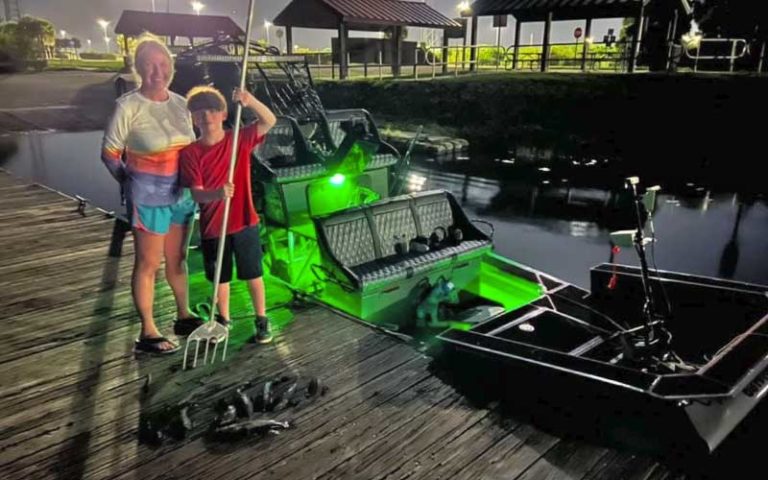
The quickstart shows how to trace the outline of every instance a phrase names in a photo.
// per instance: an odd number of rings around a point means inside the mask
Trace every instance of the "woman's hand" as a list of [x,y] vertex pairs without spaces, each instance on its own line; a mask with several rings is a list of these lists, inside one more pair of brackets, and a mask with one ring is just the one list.
[[231,198],[234,194],[234,184],[232,183],[226,183],[223,187],[218,190],[218,194],[219,198],[223,200],[224,199]]

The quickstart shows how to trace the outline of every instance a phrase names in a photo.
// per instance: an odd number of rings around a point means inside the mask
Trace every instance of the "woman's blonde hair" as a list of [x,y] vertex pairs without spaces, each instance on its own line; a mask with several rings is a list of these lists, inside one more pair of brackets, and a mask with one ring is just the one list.
[[150,33],[146,32],[138,37],[132,60],[132,69],[136,83],[140,88],[141,84],[141,76],[138,71],[139,67],[139,59],[149,49],[156,48],[167,56],[171,70],[167,87],[172,81],[175,73],[174,60],[172,54],[163,41],[158,37]]

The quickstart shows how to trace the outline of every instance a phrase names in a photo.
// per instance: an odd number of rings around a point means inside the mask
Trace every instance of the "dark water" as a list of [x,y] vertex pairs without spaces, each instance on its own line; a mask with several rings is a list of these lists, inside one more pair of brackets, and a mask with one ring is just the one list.
[[[530,165],[520,165],[510,159],[472,157],[442,161],[421,158],[413,165],[411,189],[441,188],[452,192],[463,205],[469,216],[493,222],[495,229],[494,243],[497,251],[503,255],[585,287],[589,284],[589,268],[610,258],[609,235],[611,231],[636,227],[629,194],[623,187],[623,177],[599,165],[600,161],[593,159],[574,160],[578,165],[563,172]],[[656,267],[662,269],[764,284],[768,284],[768,200],[746,181],[742,192],[723,190],[712,184],[672,181],[668,187],[660,178],[654,178],[662,187],[653,221],[657,240],[654,250]],[[615,260],[620,263],[638,265],[637,257],[632,249],[624,249]]]
[[[499,253],[587,288],[589,268],[609,259],[608,233],[613,230],[632,228],[633,218],[620,176],[604,166],[605,159],[572,159],[567,162],[571,168],[542,170],[541,163],[523,165],[509,159],[475,157],[440,162],[426,158],[413,163],[410,188],[415,189],[441,188],[452,192],[464,206],[470,216],[491,221],[495,227],[494,242]],[[657,268],[768,284],[768,201],[748,180],[740,191],[718,188],[715,183],[685,182],[677,178],[668,185],[659,177],[651,178],[662,186],[654,221],[657,238],[655,257]],[[20,177],[38,182],[70,195],[80,195],[104,210],[122,212],[118,188],[98,158],[102,131],[81,133],[38,133],[0,138],[0,166]],[[637,264],[634,252],[625,249],[617,259],[620,263]]]
[[100,160],[102,131],[75,133],[32,133],[15,136],[0,137],[0,168],[4,168],[16,176],[39,183],[71,196],[77,195],[89,200],[92,205],[107,211],[122,213],[125,209],[121,205],[119,187]]

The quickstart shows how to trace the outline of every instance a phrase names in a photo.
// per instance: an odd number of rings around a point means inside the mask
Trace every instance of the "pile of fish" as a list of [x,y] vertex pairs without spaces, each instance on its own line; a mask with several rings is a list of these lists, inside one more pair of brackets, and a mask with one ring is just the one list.
[[[207,423],[208,427],[202,433],[212,439],[219,441],[235,441],[240,439],[279,433],[294,426],[290,420],[278,420],[269,417],[277,416],[311,402],[327,394],[328,388],[316,377],[305,379],[285,375],[257,383],[250,381],[237,387],[232,395],[221,399],[213,405],[205,405],[194,401],[194,395],[189,396],[174,405],[167,406],[150,414],[141,416],[139,431],[139,440],[143,443],[158,446],[169,440],[181,441],[191,435],[196,428]],[[205,418],[210,418],[213,411],[213,419],[206,422]]]

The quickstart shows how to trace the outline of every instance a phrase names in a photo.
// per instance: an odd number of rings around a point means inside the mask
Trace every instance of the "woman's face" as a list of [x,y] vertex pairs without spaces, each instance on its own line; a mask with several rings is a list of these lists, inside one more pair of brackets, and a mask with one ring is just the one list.
[[170,60],[161,47],[151,45],[147,45],[137,60],[137,71],[142,80],[142,89],[149,91],[157,91],[164,90],[170,84],[172,68]]

